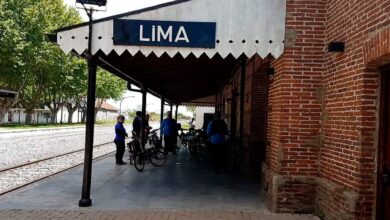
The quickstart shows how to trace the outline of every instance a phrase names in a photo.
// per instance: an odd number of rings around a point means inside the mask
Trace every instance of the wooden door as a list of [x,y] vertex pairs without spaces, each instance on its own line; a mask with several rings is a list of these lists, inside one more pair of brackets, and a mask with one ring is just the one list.
[[382,71],[381,96],[381,107],[380,130],[379,153],[378,180],[378,208],[377,219],[390,220],[390,66]]

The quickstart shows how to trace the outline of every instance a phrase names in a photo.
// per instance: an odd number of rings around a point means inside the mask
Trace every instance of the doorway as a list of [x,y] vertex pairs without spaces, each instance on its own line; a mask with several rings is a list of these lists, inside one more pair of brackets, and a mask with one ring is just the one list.
[[378,171],[378,190],[377,194],[378,200],[377,219],[390,220],[390,126],[389,128],[390,122],[390,66],[383,69],[381,77],[381,97],[380,120],[379,140]]

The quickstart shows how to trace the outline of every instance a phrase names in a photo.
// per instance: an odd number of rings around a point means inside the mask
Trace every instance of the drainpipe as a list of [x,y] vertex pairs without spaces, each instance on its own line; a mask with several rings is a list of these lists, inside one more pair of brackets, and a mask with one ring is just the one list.
[[161,104],[160,119],[160,139],[161,141],[163,136],[162,135],[161,123],[162,124],[164,117],[164,111],[165,101],[165,97],[161,96]]
[[177,123],[178,115],[178,109],[179,105],[176,105],[175,115],[175,119]]
[[241,146],[243,145],[244,131],[244,116],[245,98],[245,87],[246,69],[246,58],[244,57],[242,58],[241,59],[241,65],[240,88],[240,142]]
[[145,143],[147,139],[145,131],[145,125],[144,123],[146,119],[146,112],[147,92],[147,88],[144,83],[143,85],[142,83],[141,87],[142,95],[142,114],[141,119],[142,117],[141,130],[141,145],[144,150],[145,148]]

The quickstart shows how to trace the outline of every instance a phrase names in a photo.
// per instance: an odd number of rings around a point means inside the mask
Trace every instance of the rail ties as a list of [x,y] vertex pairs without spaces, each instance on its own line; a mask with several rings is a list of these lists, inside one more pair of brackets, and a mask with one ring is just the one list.
[[[54,175],[65,171],[84,163],[84,149],[81,149],[70,152],[27,163],[7,168],[0,170],[0,196],[10,192]],[[115,152],[116,149],[112,141],[94,146],[94,159],[97,159],[112,153]]]

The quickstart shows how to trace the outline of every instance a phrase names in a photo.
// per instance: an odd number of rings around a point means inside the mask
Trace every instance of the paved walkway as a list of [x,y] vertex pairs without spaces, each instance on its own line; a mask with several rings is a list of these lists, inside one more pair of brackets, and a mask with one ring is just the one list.
[[268,212],[263,203],[264,197],[259,185],[238,175],[215,174],[205,162],[201,163],[191,159],[187,152],[182,152],[177,156],[169,155],[169,161],[164,167],[158,168],[148,164],[144,172],[138,173],[133,166],[115,166],[113,155],[107,158],[94,163],[92,186],[92,193],[93,207],[81,209],[77,205],[80,197],[82,173],[82,167],[76,168],[55,177],[7,195],[0,197],[0,219],[276,219],[295,219],[304,220],[318,219],[310,215],[305,216],[295,215],[276,215]]
[[79,211],[74,211],[64,210],[60,211],[56,210],[8,210],[6,211],[0,211],[0,219],[5,220],[14,220],[18,219],[38,220],[50,219],[67,220],[73,219],[82,220],[161,220],[226,220],[224,219],[233,220],[313,220],[318,219],[308,215],[283,215],[258,212],[240,211],[200,211],[166,210],[119,210]]

